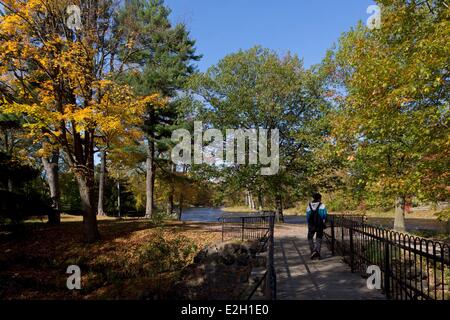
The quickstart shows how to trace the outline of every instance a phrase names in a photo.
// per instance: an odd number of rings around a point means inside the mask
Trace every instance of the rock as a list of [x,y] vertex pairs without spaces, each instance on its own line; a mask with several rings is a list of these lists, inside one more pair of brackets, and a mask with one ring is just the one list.
[[205,259],[207,255],[207,251],[203,250],[202,250],[194,257],[193,262],[195,263],[199,263]]
[[237,256],[236,261],[237,265],[242,266],[247,266],[249,264],[250,256],[248,254],[242,253]]
[[260,259],[264,257],[256,257],[258,243],[249,241],[247,242],[233,242],[217,243],[206,247],[199,252],[194,258],[194,263],[186,268],[181,275],[181,279],[174,288],[174,299],[204,300],[241,299],[247,297],[242,297],[243,292],[245,292],[249,285],[249,280],[253,267],[261,265],[265,267],[265,259]]
[[224,264],[228,266],[230,266],[234,264],[236,260],[235,255],[227,253],[228,254],[223,255],[222,258]]
[[252,266],[252,267],[257,268],[261,268],[259,267],[265,268],[267,263],[267,260],[266,256],[256,256],[251,260]]

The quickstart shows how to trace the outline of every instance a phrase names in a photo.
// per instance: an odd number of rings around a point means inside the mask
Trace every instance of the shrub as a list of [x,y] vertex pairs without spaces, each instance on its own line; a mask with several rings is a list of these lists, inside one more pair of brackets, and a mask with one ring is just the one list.
[[168,239],[162,231],[157,232],[153,241],[141,248],[140,257],[145,273],[150,274],[175,271],[179,271],[188,264],[192,258],[192,256],[197,250],[197,246],[194,244],[187,238],[183,236],[177,236],[172,239]]
[[153,214],[151,219],[151,223],[155,226],[162,226],[163,222],[168,219],[172,219],[174,217],[171,215],[166,213],[166,211],[162,210],[156,210]]
[[435,214],[437,217],[438,221],[445,223],[446,232],[449,236],[450,234],[450,209],[448,208],[445,209]]
[[7,221],[8,218],[15,224],[19,223],[25,219],[30,216],[38,216],[47,215],[51,214],[53,210],[50,205],[46,204],[39,196],[33,195],[28,195],[15,193],[4,190],[0,190],[0,216],[2,220]]

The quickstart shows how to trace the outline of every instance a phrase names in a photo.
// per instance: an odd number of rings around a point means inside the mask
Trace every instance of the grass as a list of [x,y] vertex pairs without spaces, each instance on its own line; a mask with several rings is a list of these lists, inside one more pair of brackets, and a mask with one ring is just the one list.
[[[0,299],[148,299],[165,298],[184,267],[191,263],[196,251],[206,245],[220,240],[220,233],[211,230],[210,225],[206,224],[165,221],[160,226],[143,219],[132,218],[118,219],[99,216],[99,228],[102,238],[99,242],[92,244],[83,243],[81,235],[82,225],[81,217],[63,215],[61,226],[49,226],[38,219],[32,219],[23,223],[19,229],[13,231],[3,226],[0,231]],[[70,290],[66,289],[67,266],[77,264],[81,270],[81,290]]]
[[291,215],[296,216],[300,215],[301,216],[306,215],[306,210],[307,204],[306,202],[304,203],[299,203],[294,206],[295,207],[285,209],[283,210],[283,214],[285,214],[287,216]]

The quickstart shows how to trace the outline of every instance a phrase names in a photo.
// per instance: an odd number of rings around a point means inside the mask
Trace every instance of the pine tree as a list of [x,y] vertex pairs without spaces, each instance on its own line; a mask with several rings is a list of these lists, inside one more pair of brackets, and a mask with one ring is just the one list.
[[151,218],[155,206],[154,199],[154,191],[157,160],[165,161],[159,156],[169,148],[168,138],[176,125],[178,114],[176,98],[178,93],[183,87],[187,78],[195,72],[195,68],[192,62],[201,59],[195,52],[195,41],[191,40],[184,24],[172,25],[169,20],[170,10],[161,0],[130,0],[125,2],[124,8],[118,15],[118,20],[121,27],[122,41],[133,51],[125,50],[121,52],[122,60],[126,59],[132,67],[127,70],[118,70],[118,77],[133,87],[137,95],[144,96],[157,93],[171,100],[165,108],[158,107],[152,104],[148,104],[143,128],[146,134],[146,169],[147,173],[146,188],[147,192],[146,209],[146,216]]

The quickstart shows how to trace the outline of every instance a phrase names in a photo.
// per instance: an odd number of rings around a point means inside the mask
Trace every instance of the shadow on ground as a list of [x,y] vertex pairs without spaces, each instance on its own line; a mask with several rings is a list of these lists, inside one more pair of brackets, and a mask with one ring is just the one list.
[[322,260],[310,260],[309,244],[306,239],[306,226],[285,226],[277,228],[275,240],[275,266],[277,277],[277,299],[284,300],[376,300],[385,299],[380,291],[367,289],[366,281],[360,274],[352,273],[350,269],[346,264],[342,262],[342,258],[338,256],[332,256],[324,242],[322,248]]

